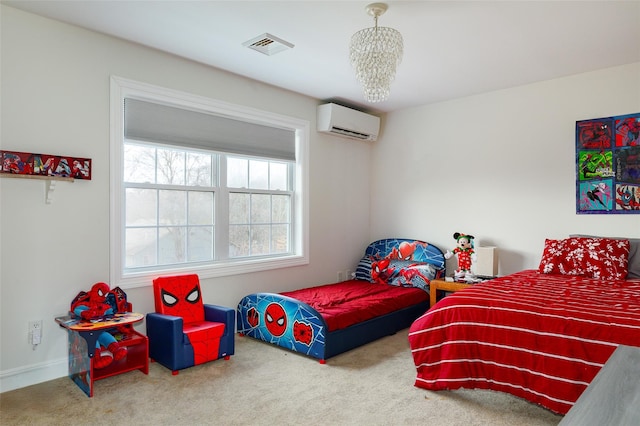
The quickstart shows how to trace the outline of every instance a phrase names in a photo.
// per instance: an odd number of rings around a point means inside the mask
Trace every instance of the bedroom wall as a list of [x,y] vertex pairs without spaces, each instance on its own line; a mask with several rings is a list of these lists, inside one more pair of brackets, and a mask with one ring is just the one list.
[[[640,63],[627,65],[395,112],[387,115],[382,139],[374,145],[372,158],[371,217],[371,239],[386,236],[407,236],[424,238],[445,250],[455,248],[454,231],[475,235],[480,245],[496,245],[500,252],[500,275],[538,266],[545,238],[563,238],[575,233],[615,236],[640,237],[640,215],[576,215],[575,203],[575,122],[579,120],[640,112]],[[448,270],[455,268],[456,262],[454,257],[448,262]]]
[[[310,121],[310,262],[308,266],[206,280],[202,283],[205,302],[235,307],[242,296],[253,291],[282,291],[336,280],[338,270],[353,269],[369,238],[369,192],[371,144],[318,134],[314,131],[317,100],[282,90],[154,50],[0,5],[1,23],[1,148],[93,158],[93,180],[57,183],[52,204],[45,204],[45,182],[32,180],[0,179],[0,390],[4,391],[67,375],[66,333],[54,323],[54,317],[65,314],[72,297],[97,281],[109,281],[109,81],[113,75],[303,119]],[[126,290],[137,312],[154,311],[151,287]],[[43,341],[35,350],[27,341],[28,321],[43,319]],[[274,59],[256,54],[256,62]]]

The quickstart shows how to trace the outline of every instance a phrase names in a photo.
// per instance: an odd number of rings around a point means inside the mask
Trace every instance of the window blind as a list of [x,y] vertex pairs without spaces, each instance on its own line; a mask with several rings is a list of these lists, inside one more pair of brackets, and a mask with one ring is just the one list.
[[215,150],[228,153],[248,155],[295,161],[295,131],[252,123],[212,114],[135,99],[125,98],[124,131],[126,138],[150,142],[163,143],[203,149]]

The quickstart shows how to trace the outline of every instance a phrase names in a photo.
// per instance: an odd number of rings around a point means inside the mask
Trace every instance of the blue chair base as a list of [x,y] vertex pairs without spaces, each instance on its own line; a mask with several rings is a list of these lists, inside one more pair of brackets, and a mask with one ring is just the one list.
[[[179,370],[194,366],[194,351],[189,339],[183,332],[183,319],[179,317],[153,313],[149,313],[146,317],[147,336],[149,340],[149,357],[172,371],[176,375]],[[205,321],[218,322],[225,324],[225,330],[220,341],[218,357],[228,359],[235,353],[235,310],[224,306],[204,304]]]

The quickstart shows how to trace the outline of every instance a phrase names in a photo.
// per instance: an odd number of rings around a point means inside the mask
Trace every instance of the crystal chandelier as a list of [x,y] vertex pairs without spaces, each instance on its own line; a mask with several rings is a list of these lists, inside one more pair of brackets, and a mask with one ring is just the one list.
[[363,86],[364,96],[367,101],[373,103],[385,101],[390,93],[390,84],[395,79],[396,67],[401,63],[403,52],[403,40],[401,35],[397,30],[386,27],[378,27],[378,17],[385,13],[388,7],[386,3],[373,3],[366,6],[367,14],[374,16],[375,27],[362,29],[354,34],[351,39],[350,50],[350,61],[356,72],[356,77]]

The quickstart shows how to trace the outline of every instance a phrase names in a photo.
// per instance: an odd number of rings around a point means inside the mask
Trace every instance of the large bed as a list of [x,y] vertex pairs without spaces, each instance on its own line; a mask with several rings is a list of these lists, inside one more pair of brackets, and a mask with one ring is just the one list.
[[412,324],[409,331],[409,341],[417,373],[415,386],[431,390],[478,388],[507,392],[543,406],[559,414],[565,415],[619,345],[640,346],[640,240],[571,237],[563,240],[547,240],[539,269],[523,271],[474,285],[445,297]]
[[429,281],[444,274],[445,261],[442,251],[435,246],[419,240],[393,238],[380,240],[370,243],[356,268],[354,279],[281,293],[253,293],[242,298],[238,305],[237,328],[239,334],[261,340],[318,359],[322,363],[334,356],[382,337],[406,328],[429,307]]

